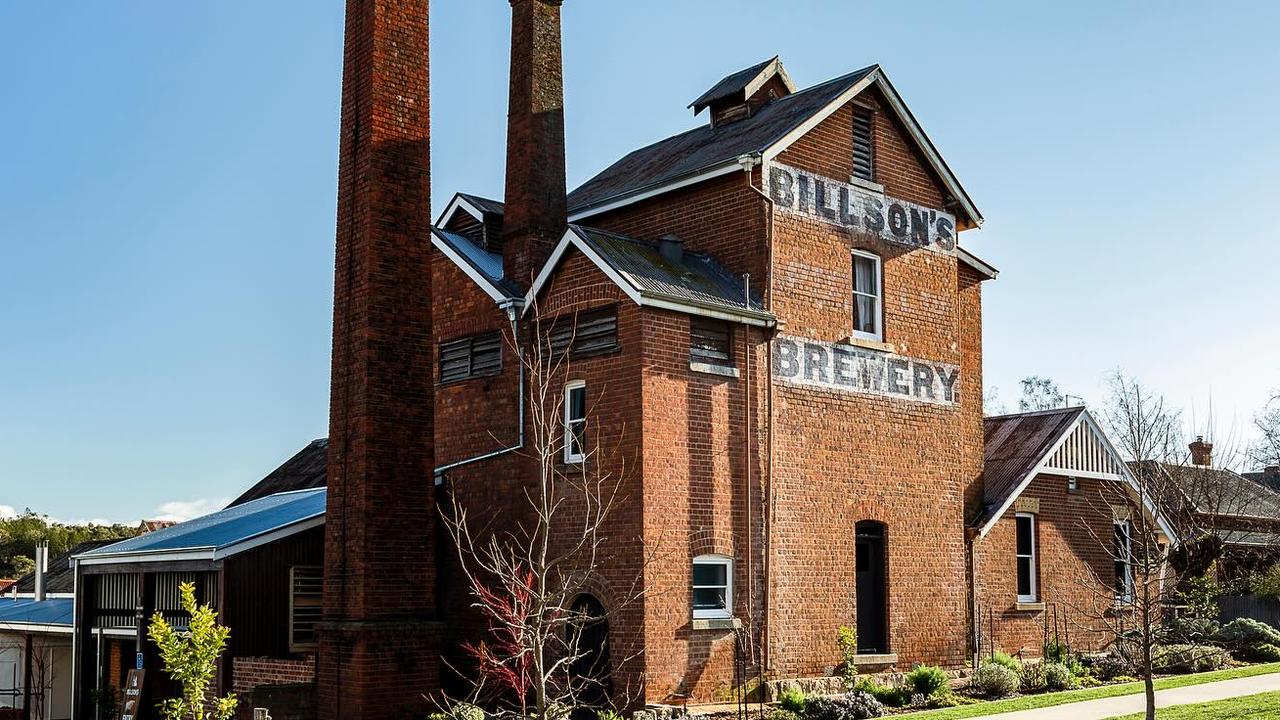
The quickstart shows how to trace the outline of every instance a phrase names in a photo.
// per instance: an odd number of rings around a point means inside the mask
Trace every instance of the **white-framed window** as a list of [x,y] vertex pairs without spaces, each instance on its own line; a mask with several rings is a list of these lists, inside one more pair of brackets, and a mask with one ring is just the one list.
[[1067,480],[1068,490],[1070,492],[1079,492],[1079,485],[1078,478],[1074,476],[1068,476]]
[[1015,517],[1016,531],[1016,583],[1017,601],[1023,603],[1037,603],[1037,568],[1035,515],[1030,513],[1017,513]]
[[1132,566],[1133,562],[1132,547],[1132,525],[1129,519],[1113,521],[1113,542],[1116,602],[1126,603],[1132,601],[1134,580]]
[[726,556],[710,554],[694,557],[692,572],[693,614],[694,619],[709,618],[718,618],[723,619],[732,617],[732,559]]
[[581,463],[585,457],[586,435],[586,385],[584,381],[572,381],[565,385],[564,406],[564,463]]
[[852,335],[856,338],[878,341],[883,340],[883,296],[881,264],[881,258],[875,254],[855,249],[852,253]]

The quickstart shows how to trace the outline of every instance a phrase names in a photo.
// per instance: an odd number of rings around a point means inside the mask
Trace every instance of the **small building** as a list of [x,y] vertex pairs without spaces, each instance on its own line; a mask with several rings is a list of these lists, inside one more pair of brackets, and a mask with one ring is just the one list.
[[74,561],[77,592],[74,611],[75,667],[74,699],[78,718],[93,718],[94,689],[123,687],[128,670],[137,666],[145,669],[141,720],[154,718],[155,698],[176,695],[174,684],[163,674],[155,645],[145,639],[146,622],[156,612],[173,624],[182,625],[187,618],[180,605],[179,584],[194,583],[199,601],[217,609],[219,622],[232,628],[214,689],[221,694],[232,691],[249,695],[245,703],[250,704],[259,685],[305,683],[308,697],[314,672],[315,624],[320,618],[323,554],[323,531],[326,491],[321,488],[271,494],[243,502],[209,515],[76,555]]
[[1136,527],[1156,527],[1162,544],[1175,537],[1152,502],[1140,503],[1135,478],[1090,413],[1084,407],[1076,407],[985,418],[984,509],[973,525],[973,591],[975,647],[980,654],[996,650],[1038,658],[1048,640],[1055,639],[1082,650],[1100,649],[1111,640],[1098,630],[1098,617],[1131,595],[1134,581],[1130,562],[1137,510],[1144,506],[1149,522]]

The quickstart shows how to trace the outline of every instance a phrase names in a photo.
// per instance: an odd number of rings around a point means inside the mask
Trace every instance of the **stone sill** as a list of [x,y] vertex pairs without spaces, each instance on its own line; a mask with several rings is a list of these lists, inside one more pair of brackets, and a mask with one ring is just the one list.
[[855,176],[850,175],[850,184],[870,191],[882,195],[886,192],[884,185]]
[[1046,608],[1046,604],[1043,602],[1033,602],[1031,603],[1019,602],[1015,604],[1014,610],[1018,612],[1043,612]]
[[696,618],[691,621],[691,629],[696,631],[699,630],[734,630],[739,629],[743,626],[741,620],[737,618]]
[[854,665],[859,667],[864,666],[881,666],[896,665],[898,661],[898,655],[895,653],[885,653],[883,654],[859,654],[854,656]]
[[738,378],[740,373],[738,369],[734,367],[698,362],[690,361],[689,368],[692,372],[714,375],[731,378]]
[[844,339],[843,343],[852,346],[879,352],[891,353],[896,353],[896,346],[885,342],[867,339],[851,336]]

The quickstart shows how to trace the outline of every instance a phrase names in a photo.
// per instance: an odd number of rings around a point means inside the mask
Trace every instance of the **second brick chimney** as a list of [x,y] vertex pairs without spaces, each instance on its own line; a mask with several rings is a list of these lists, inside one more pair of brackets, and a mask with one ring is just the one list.
[[1189,446],[1191,453],[1191,461],[1194,466],[1207,467],[1212,465],[1212,456],[1213,444],[1205,441],[1202,436],[1198,436]]
[[564,232],[567,221],[561,32],[561,0],[511,0],[512,20],[509,114],[508,124],[503,242],[504,272],[507,278],[527,286]]

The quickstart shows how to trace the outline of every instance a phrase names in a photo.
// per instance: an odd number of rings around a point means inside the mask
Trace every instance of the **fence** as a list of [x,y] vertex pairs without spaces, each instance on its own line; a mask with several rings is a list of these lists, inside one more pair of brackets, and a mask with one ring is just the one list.
[[1220,621],[1225,623],[1238,618],[1248,618],[1267,623],[1275,627],[1280,627],[1280,603],[1275,601],[1262,599],[1252,595],[1238,596],[1227,596],[1223,595],[1217,600],[1221,610]]

